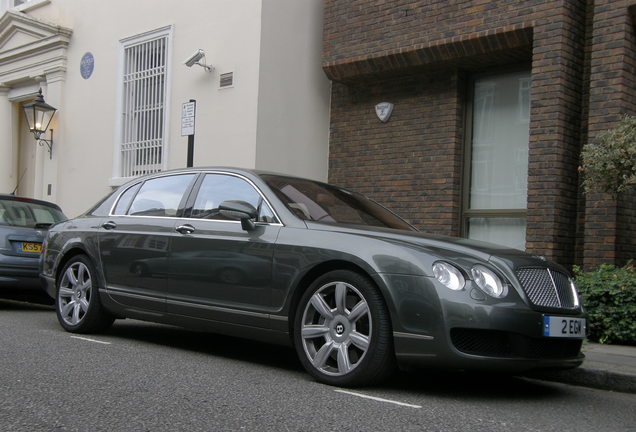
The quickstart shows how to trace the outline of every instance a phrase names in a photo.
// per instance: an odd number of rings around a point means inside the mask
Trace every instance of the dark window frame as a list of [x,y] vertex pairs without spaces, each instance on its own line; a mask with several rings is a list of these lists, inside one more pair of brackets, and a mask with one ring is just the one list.
[[[488,219],[501,218],[525,219],[527,228],[527,204],[525,209],[470,209],[470,202],[472,171],[473,141],[473,122],[475,95],[475,83],[480,78],[502,75],[508,73],[520,72],[525,71],[530,73],[530,77],[532,82],[532,69],[531,64],[522,64],[509,67],[504,67],[496,71],[478,72],[473,74],[468,78],[465,90],[466,97],[465,107],[464,136],[463,140],[464,154],[462,172],[462,181],[460,215],[460,235],[465,238],[469,238],[469,220],[472,218],[484,218]],[[532,121],[532,117],[530,117],[529,128]],[[526,232],[526,244],[527,242],[527,230]]]

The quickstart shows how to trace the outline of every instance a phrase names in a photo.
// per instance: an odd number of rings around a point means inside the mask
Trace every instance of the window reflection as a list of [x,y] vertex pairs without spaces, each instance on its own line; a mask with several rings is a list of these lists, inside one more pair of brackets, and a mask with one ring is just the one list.
[[181,201],[184,193],[194,177],[194,174],[186,174],[184,175],[176,175],[152,179],[145,182],[134,199],[128,213],[129,215],[144,216],[167,216],[172,217],[176,216]]
[[291,211],[302,220],[330,223],[339,223],[385,227],[408,230],[414,230],[409,224],[382,206],[360,195],[326,184],[304,179],[270,175],[261,176]]
[[267,222],[276,222],[272,211],[252,185],[245,180],[235,176],[219,174],[207,174],[204,179],[198,192],[196,200],[191,212],[191,217],[196,218],[219,220],[229,220],[220,213],[219,208],[220,204],[225,201],[244,201],[251,205],[259,211],[258,221]]

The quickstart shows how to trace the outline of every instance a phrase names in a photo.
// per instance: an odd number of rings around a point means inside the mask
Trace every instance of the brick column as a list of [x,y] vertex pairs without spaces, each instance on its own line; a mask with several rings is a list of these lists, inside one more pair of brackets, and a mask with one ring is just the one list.
[[541,254],[568,266],[574,262],[575,226],[572,222],[575,218],[577,206],[578,177],[577,170],[581,136],[579,126],[584,54],[585,7],[582,3],[565,1],[557,3],[535,22],[534,33],[532,67],[532,86],[528,181],[528,201],[526,247],[530,252]]
[[[596,0],[594,4],[593,19],[588,127],[587,132],[589,142],[594,142],[599,132],[613,127],[624,113],[636,114],[636,77],[633,71],[636,67],[636,41],[634,35],[634,23],[628,11],[629,5],[634,10],[635,0]],[[616,263],[634,256],[636,229],[633,225],[636,199],[633,194],[616,199],[608,194],[599,193],[586,195],[583,262],[586,268],[604,263]]]

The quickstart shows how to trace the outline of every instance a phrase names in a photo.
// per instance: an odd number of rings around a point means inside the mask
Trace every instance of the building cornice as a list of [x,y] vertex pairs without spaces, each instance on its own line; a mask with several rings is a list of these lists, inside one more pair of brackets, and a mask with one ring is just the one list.
[[0,81],[8,85],[25,81],[39,75],[45,75],[47,70],[62,70],[66,68],[67,49],[72,35],[72,30],[64,27],[48,23],[31,17],[21,12],[7,11],[0,19]]

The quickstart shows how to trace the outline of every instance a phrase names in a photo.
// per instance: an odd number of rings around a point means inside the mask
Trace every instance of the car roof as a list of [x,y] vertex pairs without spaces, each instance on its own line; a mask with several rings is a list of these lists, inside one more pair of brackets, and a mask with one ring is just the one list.
[[143,175],[130,180],[122,184],[122,186],[129,185],[141,180],[168,175],[183,173],[201,173],[213,171],[223,172],[258,177],[262,175],[270,175],[290,178],[294,178],[315,181],[321,183],[327,183],[323,181],[301,176],[266,170],[221,166],[208,166],[204,167],[199,167],[179,168],[161,171],[155,173]]
[[30,203],[47,206],[58,210],[61,212],[61,208],[56,204],[51,202],[32,198],[27,197],[23,197],[10,194],[0,194],[0,200],[15,201]]

